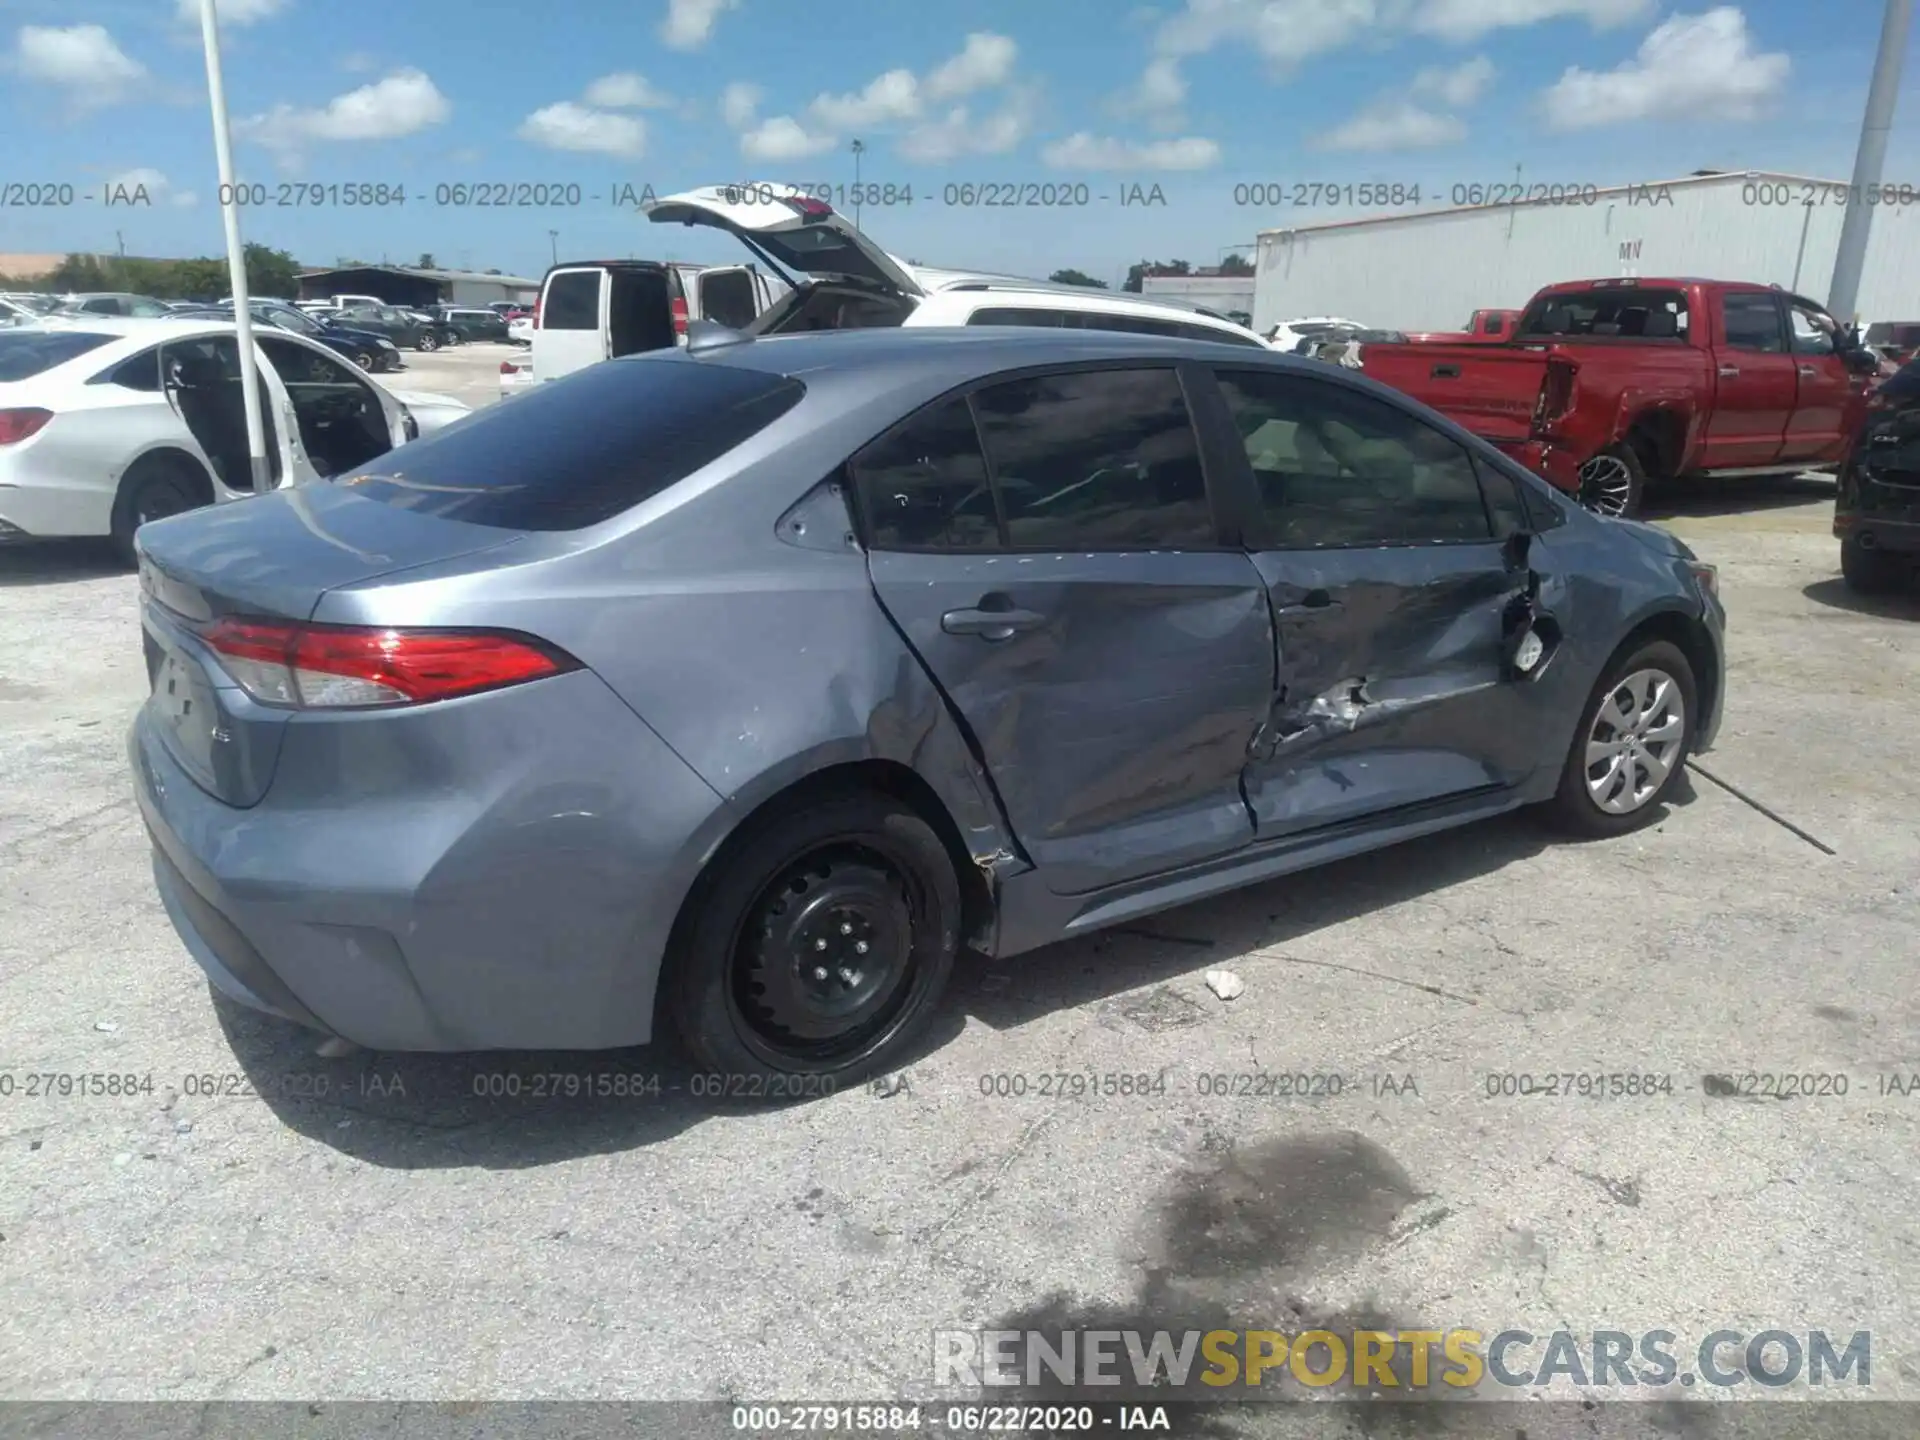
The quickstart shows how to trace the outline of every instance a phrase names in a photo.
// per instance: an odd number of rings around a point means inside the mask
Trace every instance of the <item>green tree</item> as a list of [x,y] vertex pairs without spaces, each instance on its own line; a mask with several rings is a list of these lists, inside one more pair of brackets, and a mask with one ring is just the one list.
[[417,261],[416,268],[426,270],[439,269],[437,262],[431,252],[423,252]]
[[1242,276],[1252,276],[1255,272],[1255,267],[1244,257],[1236,253],[1227,256],[1221,261],[1218,270],[1221,275]]
[[1175,260],[1164,262],[1142,260],[1130,267],[1122,289],[1127,292],[1141,293],[1143,288],[1142,282],[1145,277],[1180,276],[1190,275],[1191,271],[1189,263],[1183,260]]
[[1069,268],[1054,271],[1049,277],[1050,281],[1056,283],[1097,288],[1108,288],[1107,283],[1076,269]]

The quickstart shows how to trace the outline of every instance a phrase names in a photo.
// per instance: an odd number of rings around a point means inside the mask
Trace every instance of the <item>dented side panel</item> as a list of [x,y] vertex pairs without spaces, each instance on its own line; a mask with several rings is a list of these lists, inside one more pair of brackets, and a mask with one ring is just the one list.
[[1508,569],[1501,545],[1471,545],[1262,552],[1254,558],[1267,584],[1275,620],[1276,684],[1268,715],[1248,758],[1247,793],[1262,839],[1460,794],[1518,783],[1535,767],[1537,746],[1528,733],[1530,705],[1503,673],[1503,614],[1525,577]]

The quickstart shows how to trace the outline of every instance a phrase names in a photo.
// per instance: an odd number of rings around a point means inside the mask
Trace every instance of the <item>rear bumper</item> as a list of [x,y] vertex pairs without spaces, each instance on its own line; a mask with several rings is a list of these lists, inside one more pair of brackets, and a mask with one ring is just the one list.
[[1490,440],[1505,454],[1569,495],[1578,494],[1580,460],[1572,450],[1543,441],[1530,439],[1522,441]]
[[183,945],[219,990],[244,1005],[377,1050],[601,1049],[650,1040],[654,994],[668,934],[723,802],[591,673],[578,673],[405,713],[291,720],[268,798],[248,810],[230,808],[197,786],[173,758],[143,708],[128,739],[135,794],[150,833],[156,886]]
[[1920,554],[1920,521],[1879,518],[1871,512],[1836,513],[1833,523],[1833,534],[1839,539],[1857,541],[1863,548],[1903,554]]
[[113,483],[93,484],[69,480],[37,478],[23,465],[0,467],[0,539],[15,539],[102,536],[110,533],[114,491]]

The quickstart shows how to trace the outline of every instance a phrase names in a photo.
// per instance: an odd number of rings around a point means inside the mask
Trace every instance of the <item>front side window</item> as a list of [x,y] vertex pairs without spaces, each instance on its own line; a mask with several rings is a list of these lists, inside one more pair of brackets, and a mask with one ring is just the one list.
[[1109,550],[1210,548],[1217,541],[1195,435],[1177,373],[1169,366],[1067,373],[1027,378],[986,387],[975,395],[975,408],[1006,524],[1007,539],[1012,549]]
[[1472,461],[1464,447],[1396,406],[1340,384],[1271,371],[1222,371],[1217,375],[1256,479],[1264,532],[1269,548],[1302,549],[1488,540],[1494,535]]
[[1792,349],[1795,354],[1820,356],[1837,353],[1836,326],[1831,317],[1816,309],[1798,302],[1790,302],[1788,312],[1792,330]]
[[319,385],[348,386],[371,398],[371,389],[356,370],[329,355],[281,337],[265,336],[258,342],[283,382],[288,385]]

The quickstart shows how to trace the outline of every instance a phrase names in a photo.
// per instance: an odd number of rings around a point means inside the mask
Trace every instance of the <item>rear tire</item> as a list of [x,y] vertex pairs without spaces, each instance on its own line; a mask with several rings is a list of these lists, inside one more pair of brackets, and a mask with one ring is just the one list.
[[664,1001],[679,1035],[699,1067],[729,1082],[715,1094],[741,1094],[735,1076],[751,1082],[745,1093],[769,1097],[821,1095],[885,1069],[909,1047],[935,1014],[959,948],[961,896],[952,861],[934,830],[913,811],[881,794],[864,793],[829,799],[777,817],[729,847],[697,889],[668,959]]
[[1640,514],[1646,481],[1645,470],[1638,454],[1629,444],[1619,444],[1601,452],[1581,465],[1578,474],[1580,504],[1596,513],[1617,518],[1635,518]]
[[136,462],[123,476],[115,500],[110,526],[111,545],[121,562],[132,569],[137,562],[133,536],[141,524],[198,508],[207,503],[203,490],[185,462],[165,459],[149,459]]
[[1611,663],[1583,709],[1549,814],[1562,829],[1584,837],[1611,837],[1637,829],[1657,815],[1685,768],[1699,715],[1696,678],[1687,657],[1669,641],[1647,641]]
[[352,358],[357,367],[364,372],[371,373],[376,369],[376,358],[370,351],[358,350],[353,353]]
[[440,348],[440,342],[438,337],[430,331],[425,331],[420,334],[417,341],[417,348],[423,352],[432,352]]
[[1842,541],[1841,552],[1841,570],[1844,583],[1849,590],[1864,595],[1882,594],[1897,588],[1905,577],[1905,567],[1898,558],[1881,551],[1864,548],[1855,538]]

